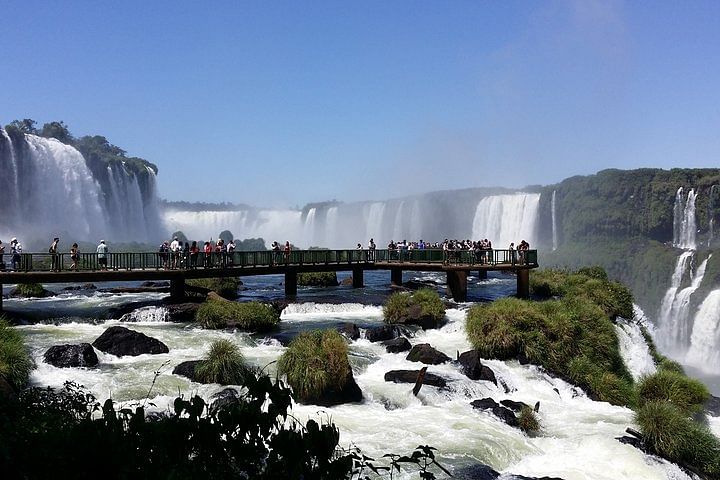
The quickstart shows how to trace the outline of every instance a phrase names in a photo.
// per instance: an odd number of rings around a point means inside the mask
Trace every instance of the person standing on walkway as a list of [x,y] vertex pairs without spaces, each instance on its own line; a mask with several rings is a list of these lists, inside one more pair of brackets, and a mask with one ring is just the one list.
[[97,246],[96,251],[98,259],[98,264],[101,270],[108,271],[107,264],[108,247],[105,243],[105,240],[101,240],[99,245]]
[[79,248],[77,243],[73,243],[73,244],[70,250],[72,265],[70,266],[70,270],[75,270],[76,272],[78,267],[77,263],[79,259]]
[[56,272],[60,272],[60,264],[58,252],[59,237],[55,237],[49,248],[49,252],[51,255],[51,271]]
[[11,247],[11,254],[12,270],[17,271],[18,266],[21,264],[22,246],[18,241],[17,238],[12,238],[10,243]]
[[285,263],[288,264],[290,259],[291,246],[288,240],[286,243],[284,249],[284,255]]
[[170,244],[171,258],[171,269],[176,269],[178,266],[179,257],[181,248],[180,243],[177,236],[175,236]]

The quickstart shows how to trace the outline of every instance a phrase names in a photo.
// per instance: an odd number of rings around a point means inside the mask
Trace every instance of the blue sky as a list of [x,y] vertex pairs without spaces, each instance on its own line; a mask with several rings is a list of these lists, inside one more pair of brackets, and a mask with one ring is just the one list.
[[241,202],[266,206],[285,207],[325,200],[381,199],[434,190],[497,185],[512,187],[553,183],[572,175],[593,173],[603,168],[670,167],[718,167],[720,150],[720,2],[509,1],[217,2],[37,2],[0,0],[0,124],[19,118],[66,121],[75,135],[101,134],[133,154],[158,164],[160,196],[173,200]]

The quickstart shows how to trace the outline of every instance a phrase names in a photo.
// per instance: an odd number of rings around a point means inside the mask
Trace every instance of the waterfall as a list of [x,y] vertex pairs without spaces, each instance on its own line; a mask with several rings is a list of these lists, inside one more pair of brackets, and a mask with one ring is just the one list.
[[693,324],[692,334],[690,338],[690,346],[685,357],[685,361],[689,364],[708,372],[717,372],[720,368],[720,351],[717,347],[720,343],[720,288],[710,292],[698,308]]
[[714,238],[714,225],[715,193],[718,185],[712,185],[710,191],[709,199],[708,204],[708,215],[709,219],[708,226],[708,239],[707,243],[708,247],[712,246]]
[[405,201],[401,201],[396,211],[394,220],[393,225],[393,230],[392,237],[396,242],[404,239],[407,235],[407,231],[403,228],[404,214]]
[[477,206],[473,222],[472,235],[473,239],[489,238],[496,248],[507,248],[511,242],[519,243],[523,239],[529,242],[532,249],[535,238],[537,216],[540,194],[531,194],[520,193],[508,195],[496,195],[483,198]]
[[328,209],[326,214],[325,229],[325,241],[324,246],[329,247],[337,244],[338,236],[338,207],[335,206]]
[[317,209],[315,208],[309,208],[304,224],[302,239],[303,245],[307,247],[316,246],[315,237],[315,220]]
[[374,202],[367,208],[366,225],[366,231],[365,236],[367,239],[374,238],[379,247],[383,249],[383,245],[379,244],[382,233],[382,223],[385,206],[385,202]]
[[655,373],[656,367],[648,346],[642,334],[639,323],[629,320],[618,318],[615,327],[619,342],[620,351],[624,361],[633,377],[637,382],[642,376]]
[[554,252],[557,248],[558,241],[557,240],[557,232],[556,209],[556,192],[557,191],[553,190],[551,202],[551,209],[552,231],[552,249]]
[[697,232],[695,212],[695,204],[697,196],[694,189],[690,189],[685,199],[683,189],[681,186],[677,191],[674,207],[673,224],[673,244],[675,247],[694,250],[696,247],[696,234]]

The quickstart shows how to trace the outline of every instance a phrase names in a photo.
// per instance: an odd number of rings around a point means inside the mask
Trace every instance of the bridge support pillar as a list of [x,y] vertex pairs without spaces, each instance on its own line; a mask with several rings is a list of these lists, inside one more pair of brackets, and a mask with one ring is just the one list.
[[397,286],[402,286],[402,269],[400,268],[394,267],[396,268],[391,268],[391,284]]
[[360,288],[364,287],[364,269],[360,267],[354,267],[352,272],[353,288]]
[[516,271],[517,277],[517,298],[529,298],[529,269],[520,269]]
[[447,270],[447,290],[449,295],[457,302],[465,302],[467,299],[467,272],[459,270]]
[[479,279],[483,280],[488,278],[487,271],[485,270],[480,270],[479,269],[478,274]]
[[297,296],[297,271],[288,269],[285,273],[285,280],[284,284],[285,288],[285,296]]
[[185,283],[184,278],[177,278],[175,279],[171,279],[170,284],[170,293],[171,299],[178,300],[182,300],[185,296]]

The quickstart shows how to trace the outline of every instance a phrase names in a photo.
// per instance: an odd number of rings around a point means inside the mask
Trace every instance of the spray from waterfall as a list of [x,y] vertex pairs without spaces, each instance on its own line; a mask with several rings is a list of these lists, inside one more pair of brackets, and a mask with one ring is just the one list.
[[556,211],[556,192],[557,191],[553,190],[551,202],[552,231],[552,249],[554,252],[557,248],[558,241],[557,240],[557,234]]

